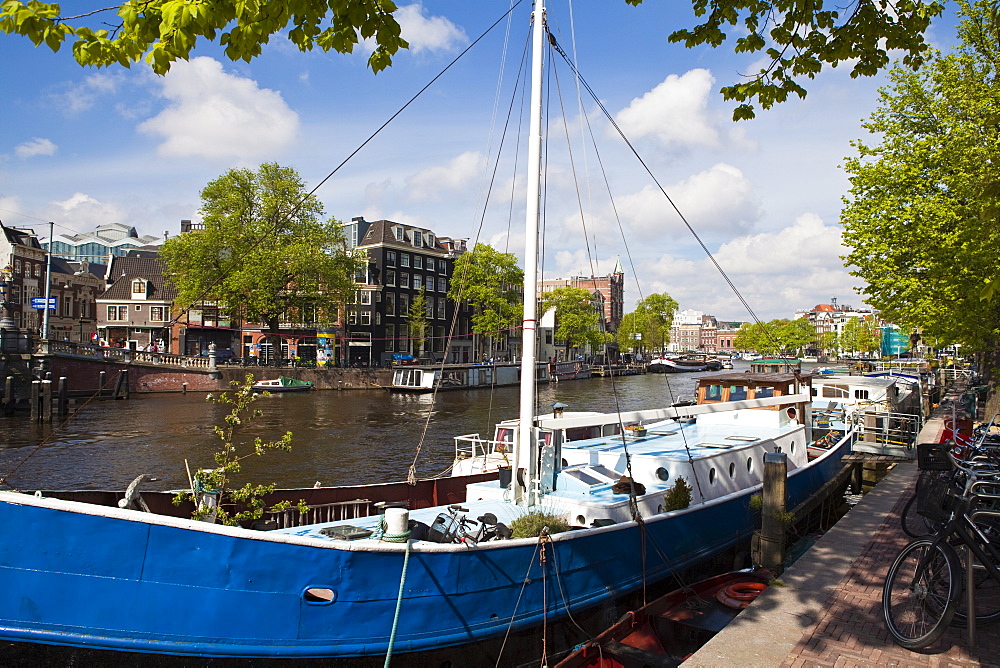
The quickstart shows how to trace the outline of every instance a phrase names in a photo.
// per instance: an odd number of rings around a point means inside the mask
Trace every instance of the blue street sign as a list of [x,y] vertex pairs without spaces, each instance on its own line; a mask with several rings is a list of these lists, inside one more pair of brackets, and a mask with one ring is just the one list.
[[[31,307],[37,309],[46,309],[46,298],[31,298]],[[57,308],[56,304],[57,298],[53,297],[48,299],[48,309],[53,310]]]

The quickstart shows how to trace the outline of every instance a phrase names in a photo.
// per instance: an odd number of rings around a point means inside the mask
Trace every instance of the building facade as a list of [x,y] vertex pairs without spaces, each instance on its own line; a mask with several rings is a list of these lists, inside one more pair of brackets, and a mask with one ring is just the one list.
[[184,354],[179,336],[183,334],[183,327],[178,326],[175,333],[170,311],[177,291],[164,282],[162,259],[156,257],[127,255],[111,258],[106,275],[107,288],[97,299],[97,333],[103,345],[145,350],[154,348],[159,352]]
[[109,256],[125,256],[132,250],[146,250],[157,251],[163,242],[164,238],[148,235],[140,236],[134,227],[118,223],[99,225],[94,232],[73,235],[55,234],[51,240],[43,239],[42,246],[47,250],[51,250],[54,256],[70,260],[97,263],[106,263]]
[[[355,304],[349,306],[344,325],[342,362],[352,366],[387,366],[395,360],[422,357],[454,363],[471,362],[473,353],[469,308],[464,305],[456,311],[455,304],[446,298],[454,268],[455,259],[466,250],[465,240],[440,238],[429,229],[383,220],[368,222],[356,217],[351,223],[364,231],[356,246],[368,254],[368,267],[355,279],[358,286]],[[426,326],[422,343],[411,331],[411,307],[424,299],[424,322]]]
[[32,307],[32,299],[44,297],[44,288],[47,272],[47,254],[33,230],[10,227],[0,224],[0,269],[4,269],[7,277],[4,281],[9,314],[18,329],[33,336],[39,336],[42,322],[42,309]]
[[611,272],[605,276],[599,276],[546,279],[539,282],[539,299],[545,293],[561,287],[567,287],[584,289],[593,294],[600,294],[599,301],[603,308],[603,315],[605,331],[613,333],[619,329],[624,312],[624,274],[620,261],[616,261],[615,266]]

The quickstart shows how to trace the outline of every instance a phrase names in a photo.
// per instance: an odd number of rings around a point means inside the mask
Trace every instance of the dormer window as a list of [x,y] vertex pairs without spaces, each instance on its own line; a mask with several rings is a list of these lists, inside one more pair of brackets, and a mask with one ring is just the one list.
[[404,240],[404,235],[403,228],[397,226],[394,229],[396,241],[397,240],[401,241]]
[[422,242],[422,233],[419,231],[413,231],[413,240],[412,242],[414,247],[422,247],[423,243]]
[[132,299],[140,299],[145,300],[148,296],[148,281],[140,278],[131,280],[131,293]]
[[425,241],[427,246],[430,247],[434,247],[435,245],[435,239],[433,234],[429,233],[425,235]]

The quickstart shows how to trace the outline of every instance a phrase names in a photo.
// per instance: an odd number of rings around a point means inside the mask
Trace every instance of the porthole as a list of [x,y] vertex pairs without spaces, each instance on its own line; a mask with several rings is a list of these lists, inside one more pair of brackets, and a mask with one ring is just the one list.
[[308,587],[303,593],[303,599],[308,603],[319,605],[329,604],[334,602],[336,598],[335,592],[329,587]]
[[662,481],[667,481],[670,476],[669,472],[665,467],[660,467],[656,469],[655,474],[658,479]]
[[735,474],[735,463],[730,462],[729,467],[729,474],[731,479],[734,478]]
[[710,469],[709,476],[709,483],[711,484],[715,484],[716,476],[716,470],[714,467]]
[[752,473],[753,469],[753,462],[752,457],[748,457],[747,460],[746,467],[747,465],[747,471]]
[[576,519],[577,520],[577,524],[581,526],[586,526],[586,521],[585,516],[581,515],[578,515]]
[[796,447],[794,440],[790,445],[790,453],[793,454],[795,453]]

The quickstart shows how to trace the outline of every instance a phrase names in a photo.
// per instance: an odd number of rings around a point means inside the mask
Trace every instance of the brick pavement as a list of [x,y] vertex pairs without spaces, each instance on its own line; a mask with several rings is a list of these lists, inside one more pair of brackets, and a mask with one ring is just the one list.
[[885,576],[892,561],[909,539],[900,528],[899,513],[907,498],[904,493],[896,502],[867,546],[852,563],[814,625],[808,628],[781,665],[790,668],[819,666],[852,667],[859,666],[1000,666],[1000,625],[977,628],[977,646],[970,649],[966,631],[951,627],[935,645],[919,652],[906,650],[893,643],[885,627],[881,614],[881,591]]

